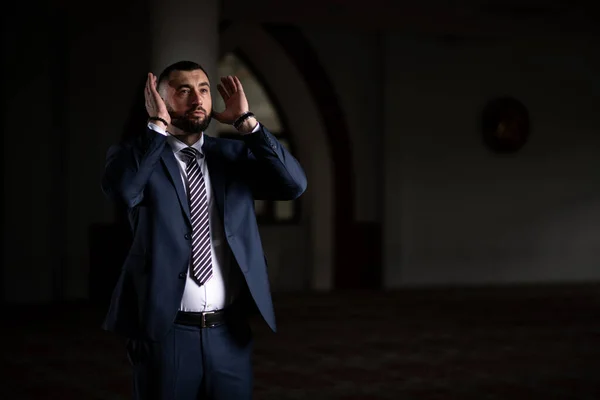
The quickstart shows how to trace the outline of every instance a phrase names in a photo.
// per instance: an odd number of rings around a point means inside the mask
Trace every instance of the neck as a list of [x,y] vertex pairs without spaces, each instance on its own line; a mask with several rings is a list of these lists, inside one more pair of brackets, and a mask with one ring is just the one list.
[[179,140],[189,146],[190,146],[197,142],[201,139],[203,132],[195,133],[189,133],[182,130],[172,125],[169,125],[169,132]]

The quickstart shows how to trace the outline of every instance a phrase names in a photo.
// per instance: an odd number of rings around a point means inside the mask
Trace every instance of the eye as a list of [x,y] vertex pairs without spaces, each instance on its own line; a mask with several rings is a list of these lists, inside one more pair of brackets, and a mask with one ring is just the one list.
[[208,89],[204,88],[202,90],[201,88],[201,93],[204,94],[208,93]]
[[180,95],[186,95],[190,93],[190,90],[188,89],[183,89],[179,91]]

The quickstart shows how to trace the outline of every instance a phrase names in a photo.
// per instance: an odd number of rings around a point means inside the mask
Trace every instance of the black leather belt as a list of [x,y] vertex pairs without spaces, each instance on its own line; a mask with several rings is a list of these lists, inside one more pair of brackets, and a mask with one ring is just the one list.
[[225,323],[225,310],[216,310],[218,311],[200,312],[190,312],[178,311],[174,322],[181,325],[198,326],[202,328],[210,328],[215,327],[221,325]]

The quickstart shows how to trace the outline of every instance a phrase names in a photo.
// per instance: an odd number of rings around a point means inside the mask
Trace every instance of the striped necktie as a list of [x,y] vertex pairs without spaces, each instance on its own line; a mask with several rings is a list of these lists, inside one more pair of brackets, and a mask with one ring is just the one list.
[[[197,161],[198,150],[192,147],[188,147],[181,150],[186,166],[188,196],[192,229],[191,266],[191,276],[200,286],[209,280],[212,276],[211,243],[210,234],[208,205],[205,181],[199,165]],[[201,153],[199,157],[204,157]]]

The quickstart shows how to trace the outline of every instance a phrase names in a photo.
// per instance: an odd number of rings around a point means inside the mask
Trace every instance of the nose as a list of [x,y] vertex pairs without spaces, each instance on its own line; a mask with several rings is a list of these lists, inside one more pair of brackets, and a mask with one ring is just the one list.
[[202,105],[202,99],[199,92],[196,90],[197,91],[193,91],[193,95],[191,98],[192,104],[195,105]]

